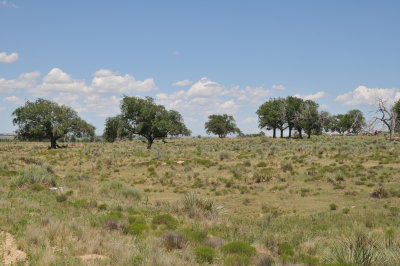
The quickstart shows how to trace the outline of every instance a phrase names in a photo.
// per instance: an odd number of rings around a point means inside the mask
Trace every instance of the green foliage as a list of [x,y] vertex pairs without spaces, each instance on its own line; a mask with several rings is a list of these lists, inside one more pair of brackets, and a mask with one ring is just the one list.
[[157,225],[166,225],[164,226],[168,229],[175,229],[178,225],[178,220],[173,217],[172,215],[168,214],[161,214],[163,215],[158,215],[154,217],[153,216],[152,224]]
[[200,246],[194,249],[194,253],[196,257],[197,262],[202,263],[213,263],[216,253],[215,249],[209,246]]
[[17,138],[23,140],[50,140],[51,144],[51,148],[57,148],[56,141],[66,135],[78,137],[87,136],[94,137],[95,131],[95,127],[82,120],[74,110],[69,107],[62,105],[43,99],[38,98],[35,102],[27,101],[24,106],[18,108],[11,114],[15,117],[13,120],[13,124],[19,127],[17,131]]
[[208,121],[205,123],[205,127],[207,134],[213,134],[218,135],[219,138],[224,138],[228,135],[234,133],[241,134],[241,133],[240,129],[236,126],[235,120],[233,117],[226,114],[222,114],[224,115],[211,115],[208,117]]
[[147,148],[150,149],[155,139],[163,139],[169,136],[177,136],[182,135],[187,136],[191,134],[190,130],[187,129],[180,114],[176,111],[173,110],[167,111],[163,105],[157,105],[151,97],[144,98],[124,96],[121,102],[121,114],[115,118],[109,118],[106,122],[106,130],[104,133],[105,138],[112,142],[118,137],[126,137],[130,138],[134,135],[141,136],[147,140]]
[[235,241],[237,242],[231,242],[221,247],[221,251],[226,254],[236,254],[248,256],[254,256],[256,253],[256,249],[250,245],[244,242],[240,241]]
[[56,201],[62,203],[60,202],[65,202],[67,200],[67,196],[65,194],[61,194],[56,196]]
[[331,203],[329,206],[331,211],[332,210],[333,212],[333,210],[337,210],[338,206],[334,203]]
[[24,185],[33,184],[41,184],[45,185],[56,186],[57,185],[55,176],[50,172],[48,168],[40,166],[31,166],[27,168],[27,169],[20,172],[18,176],[14,178],[14,185],[18,186],[19,187]]
[[134,235],[140,235],[144,232],[149,230],[149,226],[148,226],[144,223],[139,222],[135,222],[135,223],[130,224],[125,228],[126,232],[126,233]]
[[204,242],[207,237],[207,231],[204,231],[198,230],[194,228],[184,228],[183,231],[186,237],[186,238],[195,243],[199,243]]

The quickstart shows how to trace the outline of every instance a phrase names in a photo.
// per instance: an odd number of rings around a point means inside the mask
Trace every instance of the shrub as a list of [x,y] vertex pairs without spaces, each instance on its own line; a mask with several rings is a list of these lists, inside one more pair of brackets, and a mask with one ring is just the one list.
[[224,211],[224,207],[221,205],[216,205],[214,201],[210,199],[205,200],[203,199],[195,193],[193,192],[189,192],[184,195],[183,201],[182,199],[183,207],[184,211],[188,212],[189,216],[191,217],[200,216],[205,215],[203,216],[208,216],[217,215]]
[[197,262],[202,263],[213,263],[214,259],[216,255],[215,249],[209,246],[200,246],[196,248],[195,247],[194,251],[196,258]]
[[371,194],[371,197],[376,198],[387,198],[391,196],[389,192],[382,186],[380,186],[374,190]]
[[226,254],[238,254],[248,256],[252,256],[256,254],[256,249],[250,245],[244,242],[240,241],[235,241],[237,242],[231,242],[221,247],[221,251]]
[[332,203],[328,206],[330,206],[330,210],[337,210],[338,206],[336,204]]
[[258,162],[256,166],[259,167],[265,167],[268,165],[264,162],[259,162],[259,164]]
[[259,266],[272,266],[273,264],[273,259],[269,257],[264,254],[262,254],[258,259],[256,265]]
[[138,222],[137,223],[129,224],[129,225],[125,227],[125,232],[129,234],[136,235],[141,235],[144,231],[148,231],[149,229],[149,228],[146,224]]
[[111,181],[106,183],[102,186],[101,191],[104,194],[108,194],[121,195],[127,198],[132,198],[137,200],[141,200],[141,195],[139,191],[135,188],[134,188],[123,182],[117,181]]
[[178,249],[182,249],[185,245],[187,241],[183,234],[176,232],[166,232],[163,236],[162,240],[164,245],[167,249],[167,250]]
[[287,262],[288,261],[290,257],[294,256],[294,250],[292,246],[288,243],[286,242],[279,245],[279,247],[278,252],[282,261],[285,262]]
[[191,241],[196,243],[200,243],[204,241],[207,237],[207,233],[206,231],[202,231],[190,228],[184,228],[183,231],[186,237]]
[[281,163],[281,170],[282,168],[283,172],[287,172],[287,171],[291,172],[293,171],[293,167],[291,163],[289,162],[287,163]]
[[65,194],[61,194],[56,196],[56,201],[62,203],[60,202],[65,202],[67,200],[67,196]]
[[231,255],[225,258],[224,263],[224,265],[229,266],[245,266],[250,265],[251,261],[252,260],[248,257],[243,255],[237,254],[233,254],[235,255]]
[[31,184],[42,184],[46,185],[55,186],[57,185],[55,178],[55,176],[44,167],[35,165],[36,166],[31,166],[29,167],[25,170],[20,172],[18,176],[14,181],[14,185],[20,187],[24,185]]
[[345,214],[347,214],[351,211],[350,210],[349,208],[345,208],[341,211]]
[[158,215],[154,217],[153,216],[152,224],[157,225],[165,225],[167,229],[174,229],[177,227],[178,223],[177,219],[176,219],[172,216],[169,214],[161,214],[163,215]]

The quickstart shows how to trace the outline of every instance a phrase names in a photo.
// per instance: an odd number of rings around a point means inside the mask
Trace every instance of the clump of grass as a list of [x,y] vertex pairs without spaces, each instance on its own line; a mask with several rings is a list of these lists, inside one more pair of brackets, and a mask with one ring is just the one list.
[[221,247],[221,251],[226,254],[237,254],[247,256],[252,256],[256,254],[256,249],[250,245],[244,242],[240,241],[235,241],[237,242],[231,242]]
[[216,205],[214,201],[210,199],[206,199],[206,200],[203,199],[195,193],[193,192],[190,192],[186,193],[182,201],[183,205],[183,210],[188,213],[190,217],[211,216],[217,215],[223,212],[224,208],[222,205]]
[[332,203],[329,205],[330,209],[330,210],[335,211],[333,210],[337,210],[338,206],[334,203]]
[[387,198],[391,196],[389,191],[388,191],[382,186],[380,186],[374,190],[371,194],[371,197],[376,198]]
[[215,259],[216,253],[215,249],[209,246],[200,246],[194,249],[194,253],[196,257],[197,262],[202,263],[213,263],[214,259]]
[[158,215],[154,217],[153,216],[152,224],[157,226],[158,225],[163,225],[168,229],[175,229],[178,225],[178,220],[171,215],[169,214],[161,214],[163,215]]
[[48,168],[40,166],[34,165],[33,165],[22,171],[19,174],[14,180],[13,184],[18,187],[20,187],[24,185],[40,184],[44,185],[55,186],[57,185],[55,177],[49,170]]
[[136,200],[140,200],[141,199],[141,195],[139,191],[136,188],[132,187],[125,183],[120,181],[109,181],[111,182],[107,182],[102,186],[101,191],[104,194],[108,194],[121,195],[125,197],[126,198],[131,198]]
[[169,231],[169,232],[164,233],[162,240],[164,245],[167,249],[167,250],[180,249],[184,248],[187,242],[187,240],[182,233],[174,232]]

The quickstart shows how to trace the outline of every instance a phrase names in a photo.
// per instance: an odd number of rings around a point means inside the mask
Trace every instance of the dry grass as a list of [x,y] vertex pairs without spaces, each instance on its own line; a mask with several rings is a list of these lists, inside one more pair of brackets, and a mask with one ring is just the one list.
[[[217,255],[213,263],[219,266],[230,260],[219,249],[222,245],[234,241],[244,241],[257,249],[257,253],[248,264],[269,265],[272,259],[277,265],[284,263],[302,263],[306,265],[322,265],[326,263],[358,263],[347,246],[357,239],[356,231],[366,235],[374,234],[381,258],[389,262],[399,258],[399,225],[400,167],[400,144],[375,137],[320,137],[309,140],[299,140],[256,138],[171,140],[168,144],[157,142],[149,152],[142,142],[97,143],[70,143],[68,149],[46,150],[46,143],[0,142],[0,229],[14,235],[19,248],[28,254],[29,264],[35,265],[197,265],[193,251],[197,246],[208,245],[216,248]],[[173,231],[165,226],[152,224],[153,217],[162,214],[171,214],[177,221]],[[139,234],[127,233],[135,222],[148,229]],[[168,235],[180,248],[171,248],[165,245]],[[87,260],[80,259],[86,255],[94,255]],[[59,189],[48,189],[55,184]],[[96,259],[94,254],[105,259]]]

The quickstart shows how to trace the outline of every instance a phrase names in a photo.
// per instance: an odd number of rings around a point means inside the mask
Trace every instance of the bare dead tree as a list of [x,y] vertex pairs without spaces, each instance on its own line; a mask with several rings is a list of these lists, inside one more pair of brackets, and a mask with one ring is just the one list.
[[373,121],[379,121],[383,123],[387,128],[390,134],[390,140],[394,140],[395,136],[395,131],[398,121],[397,117],[398,115],[396,111],[394,110],[394,106],[381,99],[378,99],[378,108],[376,112],[375,111],[376,115]]

